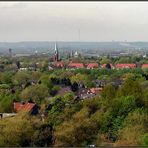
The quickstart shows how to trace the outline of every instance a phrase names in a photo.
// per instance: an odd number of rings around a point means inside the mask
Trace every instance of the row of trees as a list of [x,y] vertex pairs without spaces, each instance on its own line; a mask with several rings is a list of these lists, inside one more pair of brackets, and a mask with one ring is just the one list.
[[[11,101],[7,101],[9,102],[10,107],[13,101],[14,100],[30,100],[38,102],[39,104],[43,101],[50,96],[55,96],[59,89],[61,88],[56,85],[60,84],[64,84],[68,86],[71,86],[72,91],[77,91],[78,89],[78,84],[83,84],[89,88],[94,87],[96,85],[94,81],[98,79],[99,80],[108,80],[106,81],[111,82],[117,79],[123,79],[128,73],[132,73],[138,77],[142,80],[145,81],[145,80],[147,76],[141,69],[135,69],[131,70],[127,69],[121,70],[98,69],[91,70],[83,69],[79,69],[74,71],[60,70],[52,71],[49,73],[37,72],[39,71],[33,72],[6,72],[0,73],[0,90],[2,95],[0,95],[0,101],[6,101],[7,99],[4,100],[4,98],[12,98]],[[146,85],[146,83],[147,82],[143,82],[143,85]],[[3,104],[2,102],[0,103]]]

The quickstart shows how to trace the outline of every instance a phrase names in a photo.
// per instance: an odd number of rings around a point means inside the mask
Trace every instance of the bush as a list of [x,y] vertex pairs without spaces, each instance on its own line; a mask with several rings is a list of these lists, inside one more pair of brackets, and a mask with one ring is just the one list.
[[143,135],[142,138],[141,142],[141,146],[148,146],[148,133],[147,133]]

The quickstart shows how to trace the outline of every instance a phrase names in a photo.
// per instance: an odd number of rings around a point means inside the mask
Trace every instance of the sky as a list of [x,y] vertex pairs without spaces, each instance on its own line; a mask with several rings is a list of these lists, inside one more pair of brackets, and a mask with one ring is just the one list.
[[94,41],[98,42],[105,41],[148,41],[148,2],[98,2],[57,2],[59,1],[53,2],[24,2],[0,2],[0,42],[8,42],[31,41],[90,41]]

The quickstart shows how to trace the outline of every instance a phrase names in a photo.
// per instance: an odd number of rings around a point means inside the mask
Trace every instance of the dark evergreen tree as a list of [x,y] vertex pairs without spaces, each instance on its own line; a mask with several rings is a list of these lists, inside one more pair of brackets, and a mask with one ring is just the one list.
[[107,62],[106,67],[107,69],[111,69],[111,65],[108,63]]

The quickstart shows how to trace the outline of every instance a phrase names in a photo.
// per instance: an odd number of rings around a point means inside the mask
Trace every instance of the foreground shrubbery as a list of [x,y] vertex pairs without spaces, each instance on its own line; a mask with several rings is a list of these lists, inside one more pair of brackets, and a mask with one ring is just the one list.
[[[88,87],[93,86],[90,82],[104,74],[111,79],[117,77],[121,77],[125,80],[123,85],[120,87],[115,86],[111,83],[105,86],[101,95],[95,97],[95,98],[82,101],[76,98],[74,93],[68,93],[63,96],[56,96],[54,92],[61,88],[54,85],[58,83],[58,80],[60,71],[56,71],[49,74],[36,72],[32,73],[5,73],[9,76],[0,75],[1,91],[0,98],[0,112],[12,112],[13,110],[12,104],[14,100],[25,100],[27,101],[32,100],[36,102],[47,115],[44,122],[42,121],[40,116],[33,117],[22,113],[10,118],[0,120],[0,146],[73,146],[87,146],[94,143],[97,146],[102,146],[108,144],[112,144],[115,146],[144,146],[148,145],[147,138],[147,134],[148,112],[147,108],[148,104],[148,96],[147,92],[148,86],[146,83],[147,81],[143,78],[140,70],[131,71],[127,70],[120,71],[98,70],[78,70],[71,72],[68,71],[61,75],[62,78],[66,77],[74,81],[88,83]],[[33,84],[29,83],[33,81]],[[71,85],[68,82],[67,85]],[[49,97],[51,99],[45,99]]]

